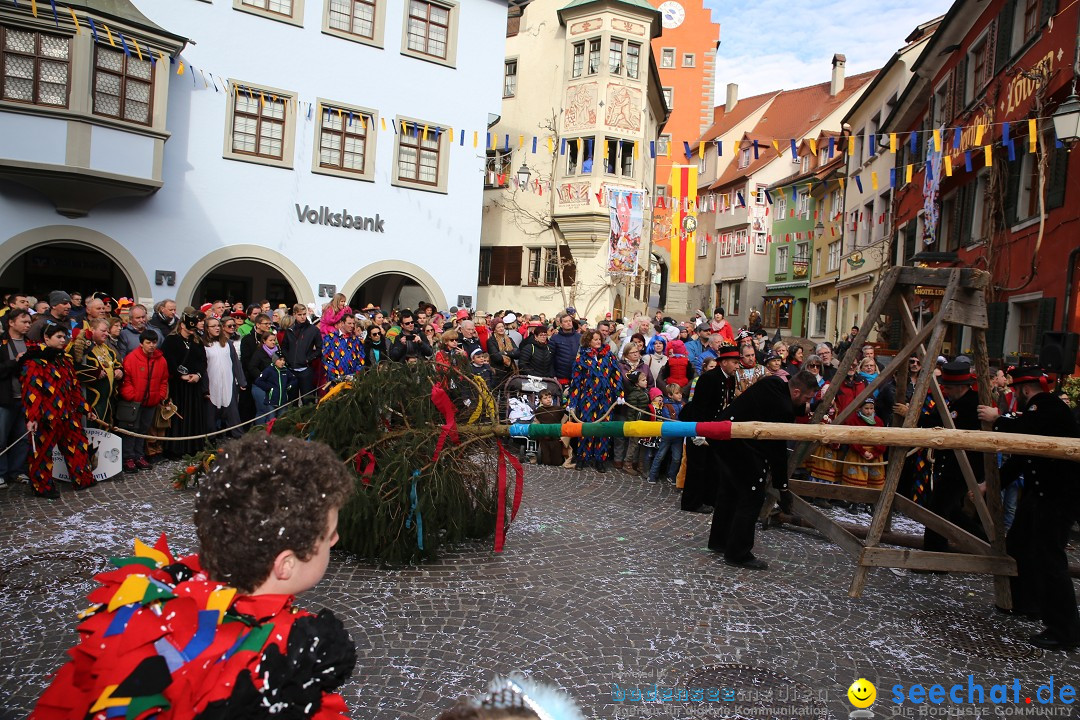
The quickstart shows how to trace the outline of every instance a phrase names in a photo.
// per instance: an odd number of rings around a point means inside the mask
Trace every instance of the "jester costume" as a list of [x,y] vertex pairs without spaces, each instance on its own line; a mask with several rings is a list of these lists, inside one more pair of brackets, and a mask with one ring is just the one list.
[[65,351],[40,345],[29,345],[23,360],[21,380],[27,422],[36,422],[38,426],[34,438],[35,448],[29,462],[29,472],[34,492],[39,495],[55,493],[56,489],[52,476],[53,466],[52,446],[58,447],[68,467],[72,481],[78,489],[94,484],[87,440],[80,416],[89,414],[91,409],[81,392],[72,361]]
[[349,335],[333,330],[323,338],[323,364],[327,380],[332,383],[339,383],[347,376],[357,374],[363,369],[364,350],[361,341],[353,335]]
[[153,548],[135,540],[135,557],[110,559],[115,568],[95,577],[100,584],[88,597],[92,605],[80,615],[80,643],[68,652],[71,658],[56,674],[31,714],[32,720],[90,718],[230,720],[259,717],[345,719],[347,710],[343,698],[333,691],[349,679],[356,662],[355,646],[341,622],[327,609],[315,615],[293,606],[293,595],[242,595],[234,588],[209,580],[196,555],[175,559],[163,534]]
[[[599,349],[580,348],[571,376],[567,406],[580,422],[595,422],[600,420],[623,394],[622,379],[619,365],[609,347],[603,344]],[[577,450],[578,462],[602,462],[608,458],[611,438],[582,438]]]

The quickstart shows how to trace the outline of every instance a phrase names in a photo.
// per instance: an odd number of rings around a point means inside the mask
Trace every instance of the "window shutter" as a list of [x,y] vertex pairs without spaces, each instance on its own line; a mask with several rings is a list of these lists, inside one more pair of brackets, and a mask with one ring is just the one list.
[[994,75],[998,74],[1008,62],[1012,54],[1011,50],[1014,20],[1016,14],[1017,0],[1009,0],[1004,7],[998,17],[994,67]]
[[486,286],[490,283],[492,254],[492,248],[480,248],[480,255],[478,273],[478,286]]
[[521,246],[513,247],[505,248],[506,253],[504,263],[504,285],[513,286],[521,286],[521,272],[523,249]]
[[[961,114],[967,105],[966,97],[967,79],[967,74],[969,59],[966,53],[961,59],[954,71],[954,100],[953,115],[956,116]],[[950,136],[949,140],[950,148],[952,139]]]
[[1055,13],[1056,15],[1058,2],[1056,0],[1042,0],[1042,5],[1040,21],[1044,26]]
[[902,260],[904,264],[909,264],[913,255],[916,253],[917,233],[917,222],[913,220],[907,223],[904,232],[904,254]]
[[1004,357],[1004,342],[1008,313],[1008,302],[993,302],[987,304],[988,328],[986,334],[986,339],[988,350],[988,354],[991,359],[999,359]]
[[562,275],[562,284],[566,287],[573,286],[576,281],[576,264],[569,248],[559,245],[559,253],[560,267]]
[[[955,68],[950,73],[947,80],[944,106],[942,110],[941,121],[942,125],[947,126],[958,112],[958,109],[954,101],[957,72]],[[943,137],[943,147],[945,143]]]
[[888,326],[889,348],[893,350],[899,350],[901,346],[902,325],[898,315],[895,317],[891,317]]
[[1069,151],[1064,148],[1054,148],[1051,152],[1049,162],[1046,203],[1047,209],[1055,209],[1063,206],[1065,201],[1067,170],[1069,158]]
[[502,247],[493,247],[491,250],[491,259],[489,275],[489,285],[501,285],[505,284],[504,280],[505,272],[505,266],[506,248]]
[[1015,225],[1018,221],[1018,199],[1023,161],[1018,155],[1016,162],[1006,162],[1007,173],[1005,190],[1004,209],[1007,228]]
[[1038,300],[1037,321],[1035,336],[1036,347],[1041,347],[1043,335],[1047,332],[1054,330],[1054,314],[1056,297],[1049,297]]
[[959,243],[960,247],[969,245],[972,240],[972,229],[977,187],[977,180],[974,180],[963,187],[963,205],[961,211],[961,216]]

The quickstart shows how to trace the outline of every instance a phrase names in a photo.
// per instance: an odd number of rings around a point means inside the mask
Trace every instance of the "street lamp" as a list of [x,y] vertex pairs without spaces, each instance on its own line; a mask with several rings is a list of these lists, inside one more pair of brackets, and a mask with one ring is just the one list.
[[1080,100],[1074,92],[1057,108],[1052,117],[1057,138],[1069,149],[1080,139]]
[[527,187],[531,174],[531,170],[527,167],[527,162],[523,161],[522,165],[517,172],[517,178],[519,187]]
[[819,219],[814,228],[815,235],[816,239],[820,239],[824,236],[824,232],[825,228],[821,219]]

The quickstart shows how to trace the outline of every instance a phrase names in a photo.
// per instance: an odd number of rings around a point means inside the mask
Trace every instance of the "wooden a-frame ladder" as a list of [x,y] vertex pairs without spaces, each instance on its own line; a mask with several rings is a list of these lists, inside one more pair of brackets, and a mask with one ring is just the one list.
[[[1011,609],[1008,577],[1016,574],[1016,562],[1006,553],[998,468],[994,454],[984,453],[985,498],[980,492],[964,450],[955,451],[989,544],[896,492],[908,448],[890,447],[885,482],[882,490],[793,480],[793,512],[858,559],[857,568],[849,590],[850,597],[861,596],[870,567],[891,567],[921,570],[994,574],[995,604]],[[955,428],[933,371],[949,326],[966,326],[971,329],[980,404],[991,405],[986,336],[987,321],[985,291],[991,275],[975,269],[949,269],[894,267],[887,271],[853,343],[840,361],[834,377],[810,422],[819,423],[836,396],[849,367],[853,365],[870,330],[881,316],[899,317],[902,325],[901,348],[886,368],[832,422],[842,423],[859,408],[861,402],[895,375],[898,399],[901,403],[908,381],[908,358],[915,353],[924,358],[906,415],[895,415],[893,425],[915,427],[928,392],[932,395],[944,428]],[[879,543],[894,508],[947,538],[955,553],[879,547]],[[802,498],[810,497],[875,504],[873,519],[863,541]],[[908,291],[917,287],[943,289],[939,312],[921,328],[917,328],[907,301]],[[789,476],[808,456],[814,443],[800,442],[790,458]]]

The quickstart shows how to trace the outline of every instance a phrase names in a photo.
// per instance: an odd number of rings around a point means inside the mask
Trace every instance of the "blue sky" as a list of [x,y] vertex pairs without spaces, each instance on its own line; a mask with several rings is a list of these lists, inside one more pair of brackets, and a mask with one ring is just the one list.
[[795,88],[827,81],[830,77],[832,56],[837,53],[847,55],[847,75],[882,67],[903,43],[905,38],[916,26],[947,11],[951,4],[950,0],[880,0],[874,3],[831,0],[704,0],[704,6],[713,10],[713,20],[721,23],[721,41],[716,60],[716,99],[723,103],[728,82],[738,83],[741,99],[772,90]]

